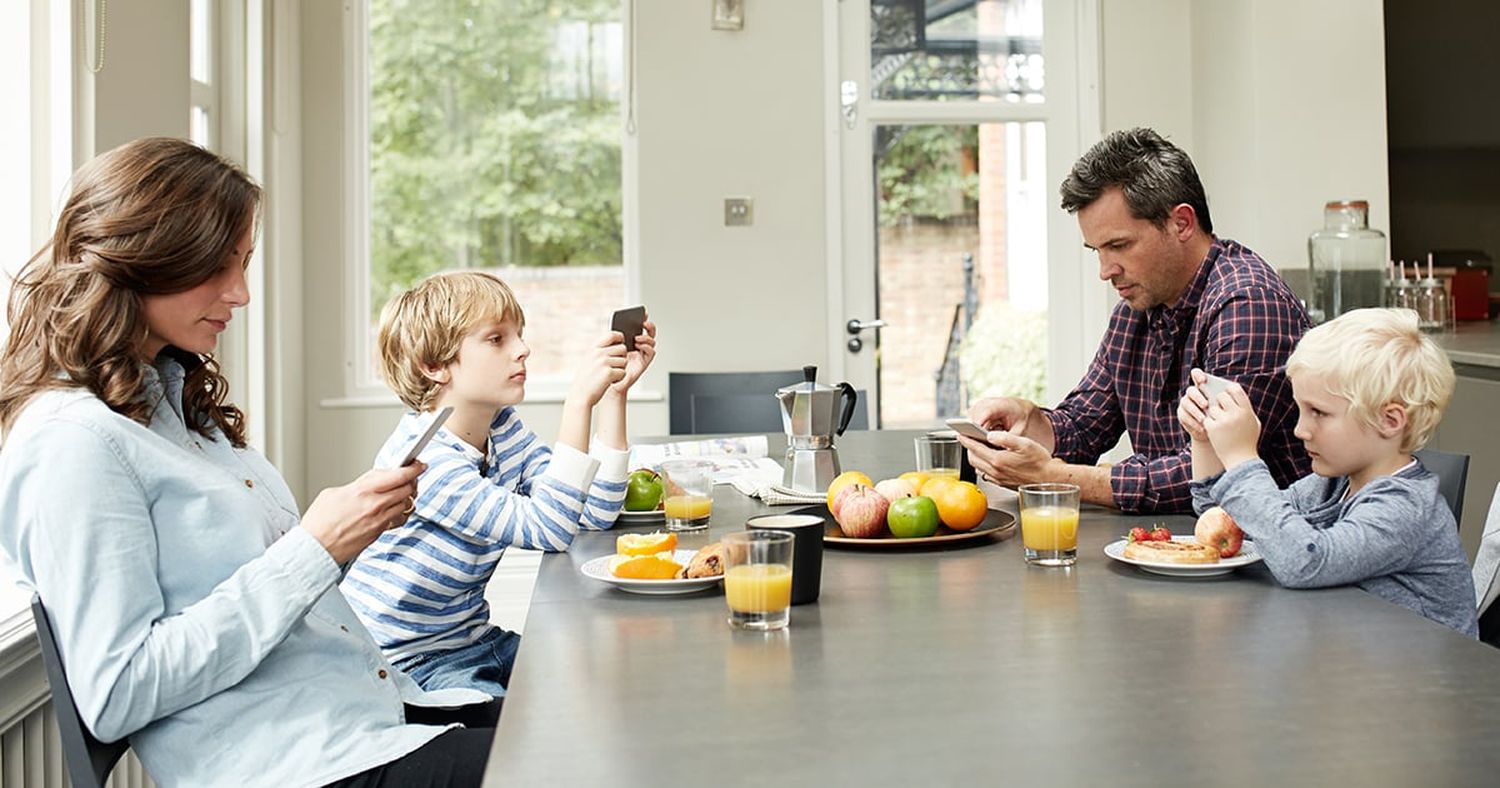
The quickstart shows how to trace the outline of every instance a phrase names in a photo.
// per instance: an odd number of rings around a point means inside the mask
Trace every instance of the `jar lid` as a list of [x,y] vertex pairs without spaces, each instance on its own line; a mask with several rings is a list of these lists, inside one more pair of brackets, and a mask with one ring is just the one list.
[[1336,210],[1352,208],[1368,211],[1368,202],[1365,200],[1334,200],[1325,203],[1325,210]]

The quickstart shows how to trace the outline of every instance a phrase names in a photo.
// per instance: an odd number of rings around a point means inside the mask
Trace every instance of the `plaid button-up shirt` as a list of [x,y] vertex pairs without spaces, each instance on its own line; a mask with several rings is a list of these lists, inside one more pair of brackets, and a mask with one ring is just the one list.
[[1257,449],[1282,487],[1310,472],[1310,462],[1300,441],[1292,435],[1298,414],[1282,366],[1309,324],[1304,308],[1277,272],[1255,253],[1232,240],[1216,239],[1194,279],[1178,303],[1138,313],[1122,300],[1115,308],[1097,354],[1079,385],[1048,415],[1056,435],[1054,456],[1072,463],[1092,464],[1128,430],[1134,454],[1111,468],[1111,488],[1115,503],[1126,512],[1192,512],[1189,439],[1177,420],[1176,410],[1195,366],[1244,386],[1263,428]]

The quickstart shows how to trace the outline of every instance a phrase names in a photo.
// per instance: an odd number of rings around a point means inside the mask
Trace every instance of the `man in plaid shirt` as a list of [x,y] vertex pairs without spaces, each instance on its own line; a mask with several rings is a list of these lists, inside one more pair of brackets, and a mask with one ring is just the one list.
[[[1298,414],[1281,367],[1310,323],[1300,302],[1272,267],[1244,245],[1214,236],[1203,186],[1188,155],[1148,128],[1111,133],[1078,161],[1061,187],[1063,209],[1077,215],[1085,245],[1099,254],[1101,280],[1109,280],[1121,297],[1099,348],[1082,381],[1054,410],[1017,398],[985,398],[971,407],[970,418],[990,431],[989,444],[959,435],[977,471],[1006,486],[1037,482],[1077,483],[1086,502],[1115,506],[1127,512],[1191,512],[1189,439],[1174,416],[1193,366],[1240,383],[1264,426],[1258,450],[1282,487],[1311,472],[1302,443],[1292,435]],[[1127,430],[1135,454],[1112,467],[1094,464]]]

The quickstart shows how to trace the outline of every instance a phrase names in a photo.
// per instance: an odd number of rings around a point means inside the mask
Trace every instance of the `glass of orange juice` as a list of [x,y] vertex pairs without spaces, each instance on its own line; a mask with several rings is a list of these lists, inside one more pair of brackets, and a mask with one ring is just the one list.
[[664,499],[663,504],[666,529],[672,531],[695,531],[707,528],[712,510],[713,467],[710,461],[695,459],[680,459],[663,462],[660,469],[664,486]]
[[1061,483],[1040,483],[1019,486],[1021,528],[1026,560],[1029,564],[1050,567],[1072,566],[1076,561],[1080,498],[1080,490],[1077,485]]
[[929,478],[936,477],[959,478],[962,447],[953,431],[938,431],[919,436],[914,439],[916,455],[916,470],[929,474]]
[[733,628],[765,631],[782,629],[788,625],[792,588],[792,560],[795,535],[787,531],[762,529],[728,533],[722,540],[725,560],[725,595],[729,610],[728,621]]

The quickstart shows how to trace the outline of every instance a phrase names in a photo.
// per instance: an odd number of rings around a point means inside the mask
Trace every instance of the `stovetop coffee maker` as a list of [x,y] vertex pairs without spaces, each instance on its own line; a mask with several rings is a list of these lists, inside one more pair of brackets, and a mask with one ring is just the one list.
[[858,395],[849,383],[843,381],[835,386],[816,383],[816,366],[803,366],[804,381],[778,389],[775,395],[780,404],[787,441],[784,484],[797,491],[823,493],[831,482],[841,471],[833,439],[845,431],[853,415]]

